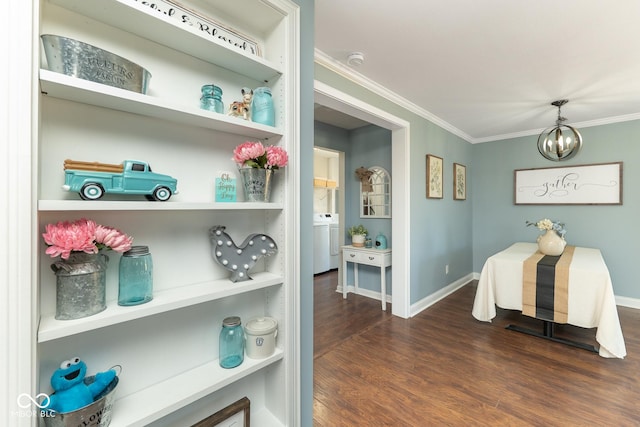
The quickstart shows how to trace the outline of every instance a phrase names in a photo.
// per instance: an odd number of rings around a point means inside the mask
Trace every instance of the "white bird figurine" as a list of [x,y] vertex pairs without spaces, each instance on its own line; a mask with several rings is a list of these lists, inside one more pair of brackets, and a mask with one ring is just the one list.
[[235,282],[250,280],[249,271],[261,257],[268,256],[275,254],[278,250],[275,242],[269,235],[258,233],[249,235],[240,246],[237,246],[229,235],[224,231],[226,227],[218,225],[210,228],[210,237],[212,245],[212,255],[215,261],[231,272],[230,281]]

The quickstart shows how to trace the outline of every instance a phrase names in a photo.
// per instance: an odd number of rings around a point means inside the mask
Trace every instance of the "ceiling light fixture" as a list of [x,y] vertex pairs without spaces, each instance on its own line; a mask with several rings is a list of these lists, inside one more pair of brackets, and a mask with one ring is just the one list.
[[362,65],[364,61],[364,54],[361,52],[353,52],[348,55],[347,59],[347,63],[348,65],[353,67]]
[[562,123],[568,119],[561,117],[561,107],[570,101],[569,100],[556,100],[550,104],[558,108],[558,117],[556,121],[556,125],[543,131],[538,138],[538,149],[541,155],[549,160],[556,161],[562,161],[567,160],[575,156],[581,148],[582,144],[582,138],[578,130],[571,126]]

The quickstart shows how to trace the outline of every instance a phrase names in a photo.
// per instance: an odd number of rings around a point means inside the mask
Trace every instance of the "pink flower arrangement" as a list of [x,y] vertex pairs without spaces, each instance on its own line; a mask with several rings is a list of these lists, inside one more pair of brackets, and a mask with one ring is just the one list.
[[262,168],[267,169],[278,169],[287,165],[288,161],[288,157],[287,152],[283,148],[271,145],[265,148],[261,142],[255,142],[247,141],[235,147],[233,154],[233,160],[237,163],[239,167]]
[[48,247],[45,252],[52,257],[60,256],[63,259],[68,259],[72,252],[99,253],[97,252],[102,249],[109,249],[119,252],[127,252],[131,247],[133,238],[114,228],[96,224],[94,221],[83,218],[74,222],[62,221],[55,224],[48,224],[45,231],[42,235]]

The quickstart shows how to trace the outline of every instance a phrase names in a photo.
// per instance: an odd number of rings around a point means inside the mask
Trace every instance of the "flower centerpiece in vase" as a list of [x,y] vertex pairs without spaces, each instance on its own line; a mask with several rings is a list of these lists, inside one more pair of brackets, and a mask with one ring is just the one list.
[[245,200],[252,202],[270,202],[271,187],[274,171],[287,165],[288,161],[288,156],[286,150],[280,147],[271,145],[266,147],[260,142],[256,142],[246,141],[235,148],[233,154],[233,159],[238,166],[243,184],[245,195]]
[[45,231],[42,235],[45,242],[48,246],[45,252],[53,258],[61,258],[50,266],[56,275],[56,319],[67,320],[85,317],[101,312],[106,308],[106,271],[108,258],[102,251],[110,249],[119,252],[125,252],[131,248],[133,238],[114,228],[100,225],[92,221],[84,218],[73,222],[61,221],[55,224],[48,224]]
[[566,242],[564,238],[566,231],[563,223],[562,223],[545,218],[536,222],[532,222],[526,221],[527,226],[535,225],[540,230],[546,232],[537,238],[538,247],[540,252],[546,255],[558,256],[562,254],[566,245]]
[[357,247],[364,247],[365,240],[367,233],[368,235],[368,230],[361,224],[356,226],[352,226],[347,230],[352,239],[352,246]]

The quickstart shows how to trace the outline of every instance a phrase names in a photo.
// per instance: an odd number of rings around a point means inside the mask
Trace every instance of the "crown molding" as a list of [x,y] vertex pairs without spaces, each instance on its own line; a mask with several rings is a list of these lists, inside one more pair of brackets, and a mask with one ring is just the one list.
[[[588,121],[578,122],[571,123],[571,126],[576,128],[579,130],[585,128],[629,121],[640,120],[640,113],[634,113],[632,114],[624,115],[592,120]],[[472,138],[471,143],[481,143],[515,138],[540,135],[545,130],[549,128],[534,129],[525,131],[507,134],[497,135],[481,138]]]
[[410,111],[435,124],[444,129],[468,142],[473,143],[473,138],[469,135],[403,97],[357,72],[317,49],[316,48],[314,58],[316,64],[320,65],[334,72],[342,77],[359,85],[390,101],[397,105]]
[[[469,135],[421,107],[361,74],[324,53],[320,49],[315,49],[314,59],[316,64],[320,65],[330,70],[344,78],[355,83],[396,104],[401,107],[413,112],[419,116],[429,121],[472,144],[480,143],[538,135],[546,128],[535,129],[519,132],[489,136],[480,138],[475,138]],[[628,121],[640,120],[640,113],[635,113],[626,115],[573,123],[571,125],[577,128],[584,128],[604,125]]]

